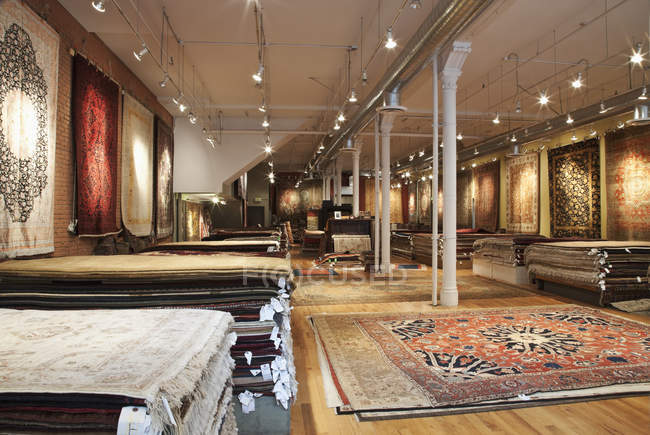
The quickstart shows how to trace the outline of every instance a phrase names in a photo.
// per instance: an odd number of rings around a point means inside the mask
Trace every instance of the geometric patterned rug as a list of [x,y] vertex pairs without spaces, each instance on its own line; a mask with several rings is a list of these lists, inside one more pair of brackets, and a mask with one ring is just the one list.
[[321,363],[330,406],[336,406],[340,412],[415,411],[427,409],[453,409],[456,413],[464,407],[475,410],[498,403],[535,405],[538,399],[567,398],[583,400],[604,395],[650,392],[650,326],[597,310],[573,305],[550,306],[462,311],[443,311],[424,313],[395,313],[328,315],[315,315],[312,320],[322,352]]

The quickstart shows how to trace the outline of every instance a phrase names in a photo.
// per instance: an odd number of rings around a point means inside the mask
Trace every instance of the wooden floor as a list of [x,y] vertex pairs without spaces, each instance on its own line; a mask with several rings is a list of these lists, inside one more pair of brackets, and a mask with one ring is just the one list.
[[[295,307],[292,313],[292,328],[297,379],[299,383],[298,399],[292,408],[291,421],[291,434],[377,434],[488,433],[520,434],[537,433],[551,433],[602,434],[606,433],[637,434],[650,433],[650,396],[583,402],[571,404],[534,407],[521,409],[435,417],[359,422],[352,415],[336,415],[334,410],[326,407],[314,335],[306,320],[307,316],[318,313],[379,312],[431,312],[449,308],[435,307],[429,302],[401,302],[394,303],[357,304]],[[505,299],[460,300],[457,309],[560,304],[572,301],[536,291],[537,296]],[[311,259],[293,253],[293,261],[295,268],[305,268],[311,266]],[[647,318],[635,316],[627,316],[644,322]],[[471,271],[458,271],[458,274],[471,273]],[[407,263],[402,258],[396,262]]]

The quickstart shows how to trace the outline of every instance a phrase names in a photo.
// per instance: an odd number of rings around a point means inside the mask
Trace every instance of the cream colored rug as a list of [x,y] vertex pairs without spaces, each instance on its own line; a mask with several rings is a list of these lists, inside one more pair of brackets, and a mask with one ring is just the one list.
[[230,347],[235,341],[234,335],[229,332],[233,323],[231,314],[205,310],[146,310],[30,311],[0,310],[0,393],[108,394],[145,400],[152,418],[152,429],[159,430],[173,425],[165,404],[166,400],[177,425],[176,433],[191,434],[202,434],[207,432],[214,421],[215,411],[231,376],[234,363],[230,356]]

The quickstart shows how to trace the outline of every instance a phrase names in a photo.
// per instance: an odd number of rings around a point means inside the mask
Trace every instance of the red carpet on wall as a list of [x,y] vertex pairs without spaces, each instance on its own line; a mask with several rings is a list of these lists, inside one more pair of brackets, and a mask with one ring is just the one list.
[[479,166],[473,169],[473,175],[475,196],[475,227],[485,229],[489,231],[496,231],[498,224],[499,192],[500,174],[500,161],[495,161]]
[[606,135],[606,170],[607,192],[607,238],[611,240],[635,240],[650,241],[650,127],[639,127],[616,131]]
[[472,228],[472,174],[468,171],[463,171],[458,173],[457,180],[457,228]]
[[506,159],[506,215],[507,231],[515,233],[537,233],[539,229],[539,156],[536,152]]
[[119,90],[119,86],[92,65],[83,57],[76,55],[74,61],[72,118],[74,127],[77,171],[77,206],[78,234],[83,235],[99,235],[116,232],[118,228],[116,219],[117,207],[117,133]]

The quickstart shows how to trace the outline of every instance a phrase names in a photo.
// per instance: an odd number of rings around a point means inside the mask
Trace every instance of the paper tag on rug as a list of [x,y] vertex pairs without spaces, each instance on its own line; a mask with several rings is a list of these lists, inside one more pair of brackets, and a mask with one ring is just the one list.
[[278,336],[279,330],[278,326],[274,326],[271,333],[270,339],[273,341],[275,341]]
[[245,414],[255,411],[255,402],[253,394],[247,390],[237,396],[239,400],[242,405],[242,412]]
[[260,374],[261,372],[261,370],[257,369],[251,369],[250,371],[253,376],[256,376]]
[[265,304],[260,310],[260,321],[273,320],[273,316],[275,311],[271,305],[272,304]]
[[284,310],[284,308],[282,304],[279,299],[275,298],[272,298],[271,301],[271,305],[275,312],[283,312]]
[[264,364],[260,367],[262,374],[263,380],[266,381],[272,381],[273,377],[271,371],[270,364]]
[[251,351],[247,351],[243,353],[246,359],[248,365],[251,365],[252,357],[252,353]]
[[278,281],[278,287],[283,289],[286,288],[286,279],[284,277],[280,277]]

